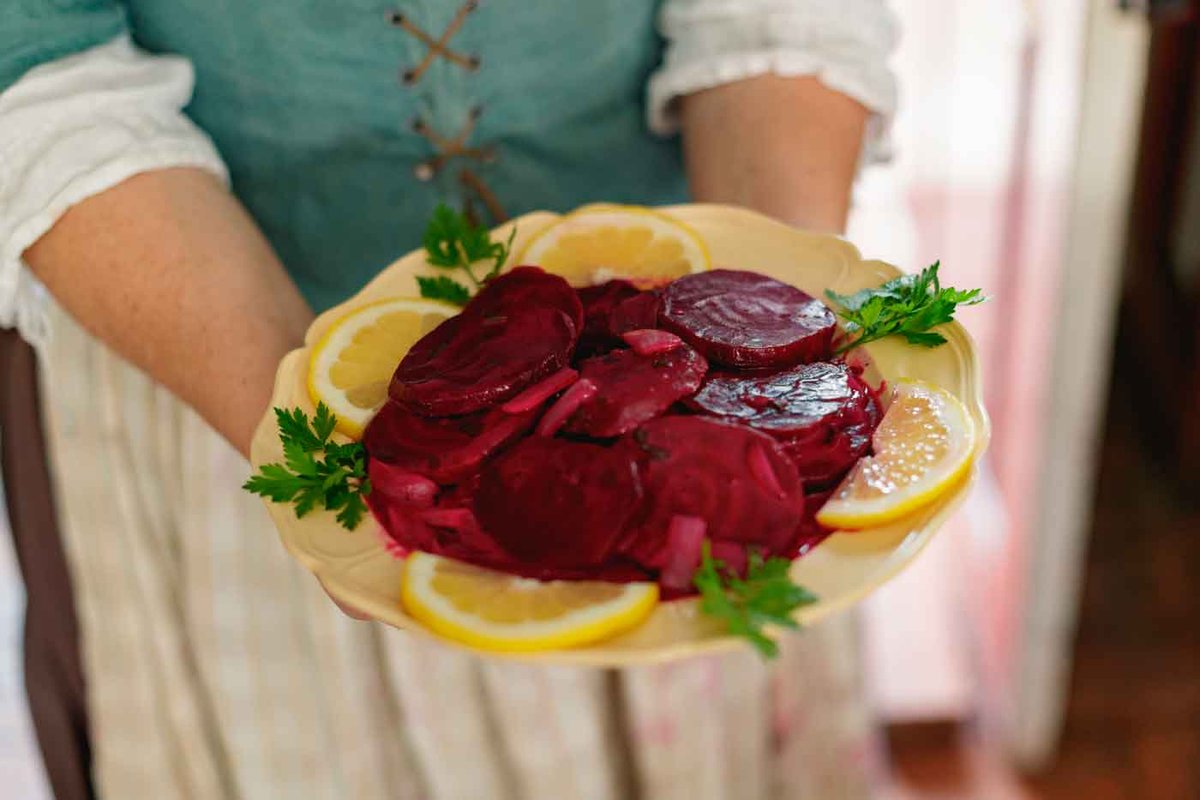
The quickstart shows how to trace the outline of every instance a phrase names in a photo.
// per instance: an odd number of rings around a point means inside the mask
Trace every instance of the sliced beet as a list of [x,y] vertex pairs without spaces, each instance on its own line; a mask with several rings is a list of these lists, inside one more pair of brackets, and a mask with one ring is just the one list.
[[721,372],[711,373],[700,390],[688,402],[689,406],[706,413],[734,419],[785,438],[807,432],[815,425],[835,422],[844,417],[874,416],[879,413],[873,394],[865,381],[844,363],[816,362],[767,375]]
[[609,348],[617,344],[608,325],[610,315],[617,304],[624,300],[641,294],[641,290],[627,280],[615,279],[600,284],[576,289],[582,305],[584,316],[583,330],[580,339],[580,349],[596,347]]
[[738,543],[725,541],[711,543],[711,554],[714,559],[720,561],[726,570],[744,578],[748,568],[749,555],[746,546]]
[[779,441],[784,450],[796,465],[808,491],[816,491],[834,487],[869,449],[875,423],[868,423],[848,425],[838,430],[815,433],[810,436],[799,436]]
[[480,292],[464,308],[485,317],[506,316],[533,306],[559,309],[569,316],[577,333],[582,330],[584,318],[582,306],[575,290],[561,277],[547,273],[537,266],[517,266],[505,273],[490,280]]
[[387,548],[395,555],[403,556],[412,551],[438,552],[435,543],[435,531],[423,523],[420,517],[422,510],[393,500],[373,491],[368,497],[368,505],[380,526],[395,546]]
[[483,460],[529,430],[538,416],[538,406],[516,414],[496,409],[463,416],[437,419],[420,416],[394,402],[388,401],[367,426],[363,441],[370,458],[428,478],[441,484],[454,484],[478,471]]
[[541,379],[568,366],[583,321],[582,307],[573,289],[560,277],[549,275],[535,267],[519,267],[490,281],[459,315],[448,319],[416,343],[404,358],[393,376],[388,392],[391,398],[414,412],[433,417],[460,415],[482,410],[510,398]]
[[594,394],[579,406],[562,428],[567,432],[602,438],[622,435],[646,421],[659,416],[679,400],[689,396],[699,388],[707,371],[707,361],[690,347],[681,343],[672,350],[651,355],[641,355],[633,350],[617,350],[585,360],[579,364],[580,382],[589,381],[595,388]]
[[660,303],[657,293],[640,289],[627,280],[617,279],[593,286],[577,289],[584,313],[583,331],[578,346],[579,353],[584,356],[605,352],[622,345],[620,335],[629,330],[655,327]]
[[779,367],[828,358],[837,321],[830,308],[801,290],[771,278],[750,272],[720,269],[681,277],[664,289],[660,319],[662,326],[681,336],[715,364],[741,368]]
[[644,291],[636,296],[624,299],[615,306],[609,316],[609,329],[613,336],[619,337],[629,331],[655,328],[656,326],[662,303],[661,295],[655,291]]
[[[703,519],[709,540],[754,546],[768,555],[791,555],[806,504],[795,466],[771,437],[744,426],[696,416],[667,416],[645,423],[620,443],[639,454],[644,497],[643,508],[620,543],[620,550],[649,568],[661,568],[672,562],[670,530],[679,516]],[[763,468],[771,473],[764,481]]]
[[579,568],[599,565],[607,559],[630,518],[639,505],[642,498],[636,463],[630,451],[591,444],[536,436],[520,443],[482,470],[474,508],[483,527],[508,552],[521,561],[552,567]]
[[801,478],[809,486],[821,486],[838,479],[869,449],[871,436],[881,417],[881,409],[871,389],[859,375],[842,363],[818,362],[788,369],[768,376],[755,376],[733,373],[711,373],[700,390],[686,402],[700,412],[740,422],[768,433],[780,440],[785,451],[796,464]]

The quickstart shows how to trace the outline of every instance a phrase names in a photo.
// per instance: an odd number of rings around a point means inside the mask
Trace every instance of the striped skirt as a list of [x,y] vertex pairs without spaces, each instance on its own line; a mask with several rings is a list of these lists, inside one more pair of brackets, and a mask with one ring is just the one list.
[[748,651],[668,665],[611,671],[492,662],[416,640],[397,630],[345,618],[284,550],[260,502],[238,489],[249,471],[246,462],[186,407],[58,314],[42,370],[52,464],[82,633],[95,766],[100,798],[284,799],[589,800],[710,800],[834,800],[869,797],[876,743],[862,693],[857,621],[844,615],[785,640],[780,658],[766,666]]

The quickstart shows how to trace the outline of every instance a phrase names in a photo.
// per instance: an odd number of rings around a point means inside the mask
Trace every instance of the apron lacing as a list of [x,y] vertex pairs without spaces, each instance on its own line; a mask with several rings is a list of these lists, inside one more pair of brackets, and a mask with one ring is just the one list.
[[428,49],[425,56],[417,66],[404,71],[400,77],[406,85],[415,85],[439,56],[471,72],[476,71],[480,64],[480,57],[476,55],[465,55],[449,49],[448,42],[459,31],[466,19],[478,6],[478,0],[468,0],[460,8],[448,25],[439,39],[435,39],[428,33],[410,21],[402,12],[392,11],[389,16],[390,22],[413,36],[426,45]]
[[[476,106],[471,109],[465,122],[456,135],[448,137],[433,129],[425,119],[419,118],[413,122],[413,130],[429,142],[434,151],[433,155],[414,166],[413,173],[421,182],[429,182],[444,168],[456,159],[473,161],[479,164],[493,163],[497,157],[493,146],[469,146],[468,142],[482,113],[482,106]],[[448,45],[451,38],[459,32],[469,15],[478,8],[479,0],[466,0],[453,17],[440,37],[436,39],[411,21],[402,12],[394,11],[389,16],[390,23],[412,35],[427,47],[426,55],[418,65],[403,72],[401,78],[405,86],[413,87],[439,57],[470,72],[478,70],[481,61],[478,55],[468,55],[451,50]],[[468,165],[461,168],[457,176],[459,184],[481,202],[495,225],[506,221],[508,216],[494,193],[475,169]],[[464,203],[464,212],[473,222],[478,223],[478,214],[472,197],[468,196]]]

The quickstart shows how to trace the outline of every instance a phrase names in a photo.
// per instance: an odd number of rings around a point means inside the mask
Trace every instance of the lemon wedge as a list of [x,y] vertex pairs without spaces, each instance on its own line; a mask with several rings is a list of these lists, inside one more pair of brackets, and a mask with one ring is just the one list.
[[878,526],[898,519],[930,503],[955,486],[971,465],[977,444],[975,426],[965,406],[950,392],[928,383],[917,381],[897,382],[893,399],[872,439],[873,455],[862,458],[816,515],[817,522],[827,527],[852,530]]
[[486,569],[423,552],[413,552],[405,561],[402,594],[403,607],[416,619],[441,636],[487,651],[524,652],[572,647],[607,638],[636,626],[648,616],[658,601],[658,586],[651,583],[613,583],[597,581],[539,581]]
[[415,342],[443,321],[460,311],[456,306],[438,301],[413,298],[393,298],[364,306],[333,323],[314,347],[310,358],[307,385],[313,403],[323,402],[337,415],[337,430],[353,438],[359,438],[368,422],[386,399],[388,384],[399,362]]
[[546,271],[563,277],[574,286],[589,286],[615,278],[625,278],[640,284],[654,284],[709,269],[710,258],[703,240],[692,228],[664,213],[643,207],[600,204],[582,208],[559,219],[533,237],[516,257],[515,263],[541,266]]

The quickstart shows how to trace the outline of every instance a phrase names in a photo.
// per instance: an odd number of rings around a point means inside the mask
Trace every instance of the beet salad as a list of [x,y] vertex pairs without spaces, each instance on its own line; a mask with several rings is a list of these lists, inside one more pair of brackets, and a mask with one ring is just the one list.
[[882,411],[875,393],[855,370],[831,356],[836,316],[824,304],[794,287],[755,273],[722,269],[688,275],[651,291],[620,279],[580,290],[536,267],[524,266],[492,279],[458,314],[436,327],[410,349],[392,376],[387,399],[363,435],[372,489],[367,502],[386,533],[401,549],[425,551],[537,579],[656,580],[670,596],[688,593],[704,539],[732,570],[744,570],[751,549],[765,556],[795,557],[823,535],[812,517],[826,494],[868,450]]

